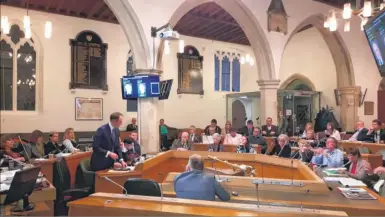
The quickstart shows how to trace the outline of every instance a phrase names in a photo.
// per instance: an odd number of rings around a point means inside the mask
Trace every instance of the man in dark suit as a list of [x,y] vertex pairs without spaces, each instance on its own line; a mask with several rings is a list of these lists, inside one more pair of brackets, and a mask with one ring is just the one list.
[[202,137],[196,134],[196,127],[193,125],[191,125],[189,129],[189,141],[191,141],[193,143],[201,143],[202,141]]
[[253,128],[254,130],[253,122],[252,120],[248,120],[247,123],[247,124],[248,125],[244,126],[238,130],[239,134],[240,134],[247,137],[253,135]]
[[180,139],[175,139],[172,145],[171,150],[186,151],[191,150],[193,145],[192,141],[189,141],[189,133],[187,132],[183,132],[181,135]]
[[356,124],[356,130],[354,134],[349,138],[349,141],[365,141],[367,137],[368,129],[364,127],[364,122],[360,121],[359,120]]
[[384,130],[381,129],[381,121],[380,121],[376,119],[372,121],[372,128],[368,131],[367,136],[366,142],[367,141],[375,143],[384,143],[385,141],[385,134]]
[[110,115],[110,122],[98,128],[94,137],[93,148],[93,152],[91,158],[91,170],[95,171],[107,169],[112,167],[117,168],[123,167],[127,167],[127,165],[124,161],[122,157],[122,152],[119,139],[120,135],[119,127],[121,126],[122,122],[123,115],[119,112],[115,112]]
[[230,200],[230,196],[228,192],[223,188],[213,175],[208,175],[203,172],[204,167],[204,163],[200,155],[193,155],[190,156],[188,165],[186,167],[186,171],[178,176],[175,177],[174,182],[174,187],[176,194],[176,198],[183,198],[187,199],[202,200],[215,201],[215,195],[221,200],[226,201]]
[[126,128],[127,131],[138,131],[138,127],[136,123],[137,122],[136,118],[132,118],[131,123],[132,124],[128,124]]
[[263,125],[262,128],[262,135],[268,137],[280,136],[278,134],[278,127],[274,125],[272,125],[272,118],[270,117],[269,116],[266,120],[266,125]]

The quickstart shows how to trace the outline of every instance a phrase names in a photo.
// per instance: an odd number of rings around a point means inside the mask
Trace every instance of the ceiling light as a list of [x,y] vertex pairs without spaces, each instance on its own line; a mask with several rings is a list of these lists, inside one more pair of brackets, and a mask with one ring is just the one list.
[[349,32],[350,30],[350,20],[346,20],[344,26],[344,32]]
[[31,28],[29,27],[30,28],[25,28],[25,38],[30,39],[31,37],[31,33],[32,35],[31,30]]
[[371,1],[365,1],[364,4],[363,12],[362,13],[364,17],[370,17],[372,14],[372,8]]
[[25,14],[23,22],[24,26],[24,29],[30,28],[31,24],[30,16],[26,15]]
[[10,30],[10,26],[8,21],[8,17],[6,16],[2,16],[1,19],[1,29],[4,35],[5,34],[9,34]]
[[343,15],[343,19],[350,19],[352,14],[351,3],[346,3],[345,5],[344,3]]
[[50,39],[52,36],[52,22],[50,21],[46,21],[45,26],[45,38]]
[[179,53],[184,53],[184,49],[185,45],[184,44],[184,40],[179,40]]
[[330,18],[328,24],[329,22],[329,30],[332,31],[336,31],[338,26],[335,12],[336,11],[332,10]]

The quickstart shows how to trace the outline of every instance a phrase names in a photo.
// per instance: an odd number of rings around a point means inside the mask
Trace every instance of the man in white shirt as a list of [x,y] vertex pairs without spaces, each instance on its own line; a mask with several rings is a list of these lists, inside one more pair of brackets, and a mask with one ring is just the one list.
[[231,128],[229,132],[230,132],[229,134],[225,135],[224,144],[230,144],[239,146],[241,142],[242,135],[237,133],[235,129],[233,128]]
[[354,134],[350,137],[349,141],[363,141],[365,140],[367,136],[366,134],[368,133],[368,128],[367,130],[364,126],[364,122],[360,121],[359,120],[356,124],[356,130]]

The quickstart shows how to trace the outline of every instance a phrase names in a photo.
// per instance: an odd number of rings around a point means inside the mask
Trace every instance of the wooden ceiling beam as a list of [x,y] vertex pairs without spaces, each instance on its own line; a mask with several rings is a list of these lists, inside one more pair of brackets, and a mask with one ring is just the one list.
[[239,37],[241,35],[245,35],[242,29],[240,28],[236,29],[234,29],[231,31],[227,33],[220,38],[223,40],[230,40],[234,38]]
[[94,4],[93,5],[90,10],[91,11],[87,12],[88,16],[86,17],[90,18],[94,16],[95,14],[95,13],[99,12],[101,8],[104,4],[104,1],[99,1]]
[[[58,5],[56,9],[56,10],[59,14],[63,8],[64,4],[66,0],[60,0]],[[67,10],[65,10],[66,12],[67,14]]]
[[48,2],[45,6],[45,10],[48,12],[51,6],[53,1],[48,1]]
[[234,26],[239,26],[239,24],[237,23],[224,21],[220,19],[222,18],[213,18],[201,16],[196,14],[189,13],[184,16],[186,16],[192,19],[197,19],[207,22],[214,22],[219,23],[226,24]]
[[[219,33],[217,32],[223,31],[223,30],[228,28],[227,25],[221,25],[223,24],[217,25],[214,24],[215,27],[210,29],[206,29],[206,31],[204,32],[200,32],[200,34],[205,35],[211,35],[215,36]],[[232,27],[235,28],[237,27]]]

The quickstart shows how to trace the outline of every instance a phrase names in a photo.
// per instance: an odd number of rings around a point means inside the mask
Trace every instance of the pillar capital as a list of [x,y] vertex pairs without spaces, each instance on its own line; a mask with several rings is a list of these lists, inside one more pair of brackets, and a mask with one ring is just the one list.
[[261,90],[264,89],[278,89],[280,82],[280,80],[274,79],[270,80],[257,80],[258,85],[259,85]]
[[134,69],[133,73],[138,75],[143,74],[159,75],[160,75],[164,72],[162,70],[149,68],[138,68]]

